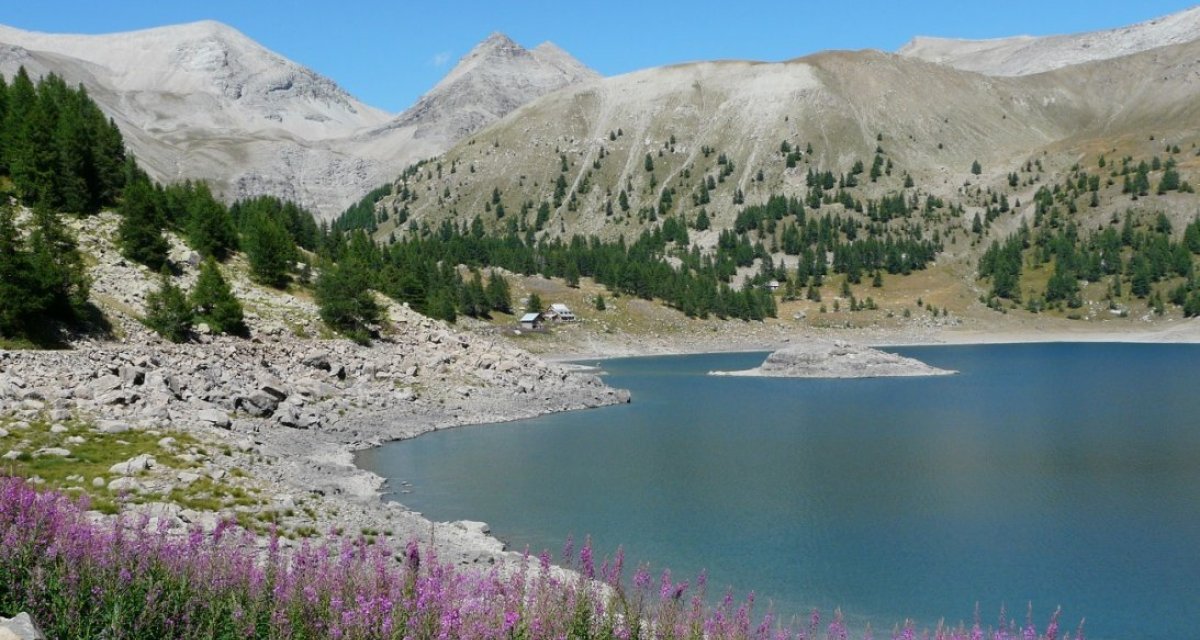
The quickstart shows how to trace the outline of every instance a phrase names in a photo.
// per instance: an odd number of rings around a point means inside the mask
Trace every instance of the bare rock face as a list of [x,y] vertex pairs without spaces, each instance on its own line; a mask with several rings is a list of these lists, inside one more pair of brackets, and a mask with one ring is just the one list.
[[445,142],[445,147],[495,121],[536,98],[566,86],[598,78],[597,74],[549,41],[529,51],[501,33],[495,33],[471,50],[442,81],[397,119],[396,126],[415,126],[414,137],[435,139]]
[[915,38],[897,52],[902,55],[994,76],[1023,76],[1084,63],[1121,57],[1160,47],[1190,42],[1200,38],[1200,7],[1194,7],[1177,13],[1122,28],[1080,34],[1039,37],[1022,36],[987,40],[967,40],[925,37]]
[[957,372],[933,367],[917,360],[842,341],[828,342],[808,342],[784,348],[770,354],[761,366],[750,370],[726,372],[714,371],[709,375],[759,377],[832,378],[853,378],[950,375]]

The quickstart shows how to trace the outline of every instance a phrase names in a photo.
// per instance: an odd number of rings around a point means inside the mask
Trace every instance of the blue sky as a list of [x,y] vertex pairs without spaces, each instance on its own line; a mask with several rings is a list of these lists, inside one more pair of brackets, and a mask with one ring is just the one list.
[[326,1],[228,0],[33,0],[1,3],[0,23],[23,29],[54,32],[105,33],[207,19],[228,23],[270,48],[329,77],[369,104],[393,112],[401,111],[432,86],[477,42],[498,30],[529,47],[550,39],[602,74],[613,75],[647,67],[694,60],[734,58],[781,61],[822,50],[872,48],[893,51],[917,34],[973,38],[1069,33],[1117,27],[1186,9],[1193,3],[1186,0],[1037,0],[935,0],[915,3],[892,0],[753,2],[696,0],[686,3],[643,1],[456,1],[356,0]]

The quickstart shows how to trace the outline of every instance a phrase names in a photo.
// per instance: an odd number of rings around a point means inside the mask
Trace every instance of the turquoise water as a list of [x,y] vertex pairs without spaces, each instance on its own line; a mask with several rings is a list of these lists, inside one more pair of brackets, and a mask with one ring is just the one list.
[[802,615],[811,607],[841,607],[852,619],[885,631],[908,616],[927,626],[970,619],[978,601],[986,624],[995,620],[1002,602],[1019,622],[1030,600],[1040,625],[1058,604],[1070,630],[1086,615],[1089,638],[1200,638],[1200,347],[1171,345],[1050,344],[905,348],[894,351],[962,372],[959,376],[921,379],[795,380],[708,377],[707,370],[749,368],[764,354],[728,354],[617,360],[602,363],[610,384],[632,390],[634,404],[512,423],[440,432],[363,453],[358,463],[400,483],[412,482],[412,494],[391,496],[436,520],[481,519],[514,548],[559,549],[568,535],[591,535],[601,553],[624,545],[630,560],[671,567],[677,580],[707,569],[711,593],[756,591],[757,603],[773,602],[777,613]]

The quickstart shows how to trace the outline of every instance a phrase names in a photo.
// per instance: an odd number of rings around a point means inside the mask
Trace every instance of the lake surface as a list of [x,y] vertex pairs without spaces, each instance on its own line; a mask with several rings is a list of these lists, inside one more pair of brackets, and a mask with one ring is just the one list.
[[1047,344],[902,348],[891,350],[962,372],[959,376],[915,379],[803,380],[708,377],[706,371],[755,367],[765,354],[725,354],[604,361],[608,383],[633,391],[634,404],[511,423],[449,430],[362,453],[359,464],[393,480],[412,482],[411,494],[390,496],[436,520],[481,519],[514,549],[559,550],[568,535],[593,537],[600,557],[623,544],[631,567],[640,560],[671,569],[677,581],[707,568],[711,593],[756,591],[758,601],[788,615],[840,606],[852,621],[871,620],[880,637],[908,616],[925,626],[970,619],[978,601],[986,624],[993,623],[1002,603],[1020,623],[1031,600],[1040,628],[1056,605],[1062,605],[1064,627],[1071,630],[1086,615],[1089,638],[1200,638],[1200,347],[1173,345]]

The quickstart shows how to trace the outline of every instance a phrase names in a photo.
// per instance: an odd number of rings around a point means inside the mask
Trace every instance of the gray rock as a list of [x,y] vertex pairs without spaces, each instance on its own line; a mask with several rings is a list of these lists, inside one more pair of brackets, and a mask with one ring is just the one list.
[[71,453],[69,450],[63,448],[51,447],[49,448],[43,448],[36,451],[34,455],[37,457],[70,457]]
[[204,409],[199,411],[195,415],[196,419],[205,422],[209,423],[217,427],[227,429],[231,427],[231,421],[227,413],[214,409]]
[[260,391],[274,397],[276,400],[281,401],[285,400],[289,395],[283,384],[277,381],[270,381],[266,382],[260,383]]
[[452,523],[456,528],[472,533],[483,535],[490,533],[490,528],[488,524],[484,522],[476,521],[463,520]]
[[175,478],[182,484],[189,485],[199,480],[201,476],[195,473],[187,471],[180,471]]
[[248,396],[237,399],[237,407],[255,417],[267,417],[273,414],[278,407],[280,400],[271,394],[262,391],[258,391]]
[[111,420],[102,420],[97,422],[96,430],[102,433],[109,434],[114,434],[129,432],[132,428],[128,423]]
[[28,613],[20,613],[12,618],[6,618],[0,617],[0,640],[45,640],[45,636],[33,621]]
[[152,468],[156,466],[156,459],[148,454],[141,454],[124,462],[112,465],[109,470],[110,473],[118,475],[127,476],[133,475]]
[[109,374],[100,377],[96,381],[92,383],[91,388],[95,396],[100,396],[117,389],[121,388],[122,380],[118,376]]
[[124,477],[115,479],[108,483],[107,488],[110,491],[120,493],[141,493],[145,491],[145,485],[136,479],[129,477]]
[[101,405],[105,406],[126,405],[133,404],[140,396],[136,393],[117,390],[102,394],[96,397],[96,402]]
[[314,351],[305,356],[301,362],[304,366],[328,371],[331,369],[330,356],[328,352],[324,351]]
[[124,386],[128,387],[141,385],[145,379],[145,370],[139,367],[135,367],[130,365],[121,365],[119,369],[119,376]]

